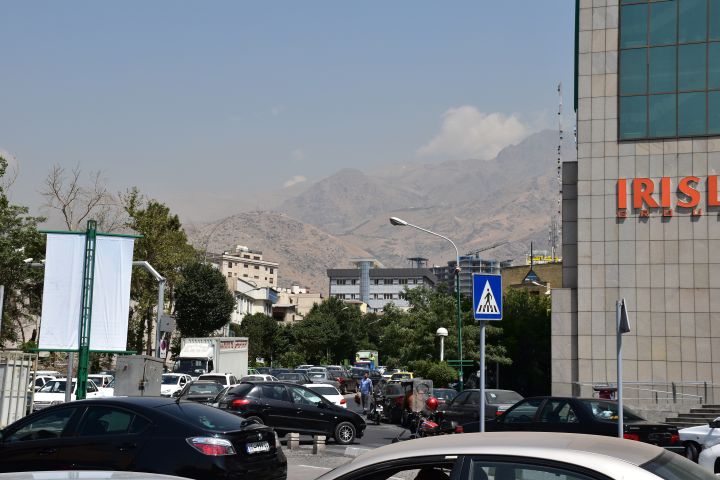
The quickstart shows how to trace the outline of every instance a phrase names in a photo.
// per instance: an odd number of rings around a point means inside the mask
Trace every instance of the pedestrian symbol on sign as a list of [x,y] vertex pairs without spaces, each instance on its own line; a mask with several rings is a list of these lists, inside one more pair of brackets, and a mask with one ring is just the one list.
[[499,309],[498,305],[494,297],[489,281],[486,282],[481,299],[477,307],[476,314],[498,313]]

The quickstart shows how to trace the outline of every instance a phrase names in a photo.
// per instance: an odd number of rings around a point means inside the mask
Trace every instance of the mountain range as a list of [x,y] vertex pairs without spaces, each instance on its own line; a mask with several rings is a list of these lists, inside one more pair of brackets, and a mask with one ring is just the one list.
[[[198,246],[213,252],[228,250],[235,245],[244,245],[262,251],[264,259],[279,263],[279,286],[288,286],[295,283],[323,293],[328,291],[327,268],[349,268],[351,258],[373,257],[388,267],[409,267],[408,257],[425,257],[430,265],[444,265],[455,258],[455,249],[444,240],[409,227],[393,227],[388,220],[390,216],[399,217],[411,223],[447,236],[455,242],[461,255],[501,242],[508,242],[481,255],[485,258],[522,261],[533,240],[536,249],[547,249],[551,219],[557,208],[559,189],[557,178],[558,132],[547,130],[529,136],[518,144],[507,147],[491,160],[466,159],[430,164],[411,163],[390,165],[370,171],[343,169],[319,181],[265,198],[263,210],[242,211],[214,222],[188,229],[191,240]],[[565,139],[562,146],[562,161],[574,160],[576,151],[572,139]]]

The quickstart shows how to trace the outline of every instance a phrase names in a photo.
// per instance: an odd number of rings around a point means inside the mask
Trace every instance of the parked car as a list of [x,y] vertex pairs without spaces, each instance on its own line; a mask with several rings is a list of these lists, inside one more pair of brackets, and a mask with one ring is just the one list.
[[348,444],[363,436],[366,425],[363,419],[356,413],[344,408],[337,407],[311,390],[302,386],[281,382],[266,382],[264,383],[243,383],[229,390],[225,396],[219,400],[219,408],[235,413],[245,418],[272,426],[281,435],[291,432],[314,434],[323,434],[334,438],[338,444]]
[[46,383],[57,378],[58,377],[52,376],[43,375],[39,375],[30,381],[28,386],[28,390],[36,392],[42,388]]
[[[54,405],[60,404],[65,402],[65,395],[67,384],[67,379],[63,378],[48,381],[39,391],[34,394],[33,411],[41,410]],[[102,396],[94,382],[88,379],[86,397],[91,398]],[[77,379],[73,378],[71,382],[71,400],[77,400]]]
[[[618,406],[616,401],[593,398],[553,397],[531,397],[523,399],[494,420],[486,422],[486,431],[533,431],[578,433],[611,436],[618,436]],[[684,453],[684,448],[680,440],[677,428],[672,425],[647,421],[627,408],[624,408],[624,438],[657,445],[677,453]],[[478,431],[478,422],[474,421],[463,426],[464,431]]]
[[[479,389],[468,389],[458,394],[451,401],[447,401],[438,408],[439,417],[450,421],[454,421],[461,424],[479,420],[479,403],[480,393]],[[485,419],[492,419],[503,412],[519,401],[524,398],[515,391],[509,390],[485,389]]]
[[192,381],[192,377],[186,374],[170,373],[162,374],[161,385],[161,396],[166,397],[171,397],[176,392],[182,389],[187,383]]
[[706,425],[701,425],[680,429],[678,433],[681,441],[685,449],[685,456],[691,460],[697,462],[700,453],[703,449],[720,443],[720,417],[717,417]]
[[107,387],[110,382],[114,379],[114,375],[104,374],[90,374],[87,379],[91,379],[95,383],[98,388],[103,388]]
[[554,433],[503,432],[465,435],[444,435],[397,443],[372,450],[321,476],[316,480],[367,480],[405,479],[502,480],[528,479],[537,480],[715,480],[715,476],[684,458],[652,445],[608,437]]
[[296,367],[295,370],[307,370],[313,367],[314,365],[307,364],[303,364]]
[[458,392],[456,390],[449,388],[433,388],[433,396],[437,398],[438,402],[438,405],[445,405],[449,401],[453,400],[457,396]]
[[304,385],[307,388],[320,395],[335,405],[343,408],[347,408],[347,402],[344,397],[337,388],[332,385],[326,384],[312,383]]
[[358,392],[359,390],[358,384],[358,379],[353,377],[348,371],[343,369],[337,371],[333,370],[330,372],[334,375],[340,386],[339,389],[344,394]]
[[294,372],[280,373],[277,377],[278,381],[280,381],[302,385],[309,383],[312,383],[310,379],[306,374],[293,371]]
[[308,375],[312,383],[329,384],[339,389],[340,387],[340,383],[333,374],[327,371],[323,372],[317,372],[310,371]]
[[212,373],[207,373],[198,376],[198,380],[208,380],[217,382],[224,386],[236,385],[240,381],[232,374],[228,373],[224,374]]
[[250,382],[274,382],[279,381],[278,378],[272,375],[262,374],[256,375],[249,375],[241,378],[235,383]]
[[269,367],[259,367],[255,368],[256,372],[247,372],[250,374],[267,374],[269,375],[271,371],[271,368]]
[[172,395],[173,397],[200,403],[208,403],[212,401],[224,387],[222,384],[209,380],[196,380],[188,383],[183,388]]
[[325,367],[321,366],[313,366],[308,369],[308,375],[310,375],[314,373],[325,373],[329,370]]
[[55,470],[51,471],[34,471],[22,472],[0,473],[0,480],[76,480],[80,479],[85,480],[183,480],[187,477],[181,477],[151,473],[147,473],[98,470],[89,471],[79,470]]
[[269,373],[271,375],[277,377],[278,374],[283,373],[287,373],[291,371],[291,369],[287,368],[272,368]]
[[413,373],[411,372],[396,372],[391,375],[390,380],[392,382],[400,382],[404,380],[409,380],[413,378]]
[[160,473],[198,479],[219,478],[287,479],[287,462],[275,435],[270,428],[257,424],[208,406],[158,397],[114,397],[73,402],[49,408],[19,420],[2,431],[0,437],[0,472],[77,469],[82,470],[126,470]]

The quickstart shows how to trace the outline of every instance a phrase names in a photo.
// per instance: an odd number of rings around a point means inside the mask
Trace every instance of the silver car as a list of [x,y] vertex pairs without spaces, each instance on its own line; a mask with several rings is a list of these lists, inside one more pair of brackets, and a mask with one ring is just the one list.
[[683,457],[647,443],[601,436],[538,432],[499,432],[458,435],[447,435],[404,441],[370,451],[318,478],[318,480],[404,479],[413,480],[657,480],[716,480],[715,476]]

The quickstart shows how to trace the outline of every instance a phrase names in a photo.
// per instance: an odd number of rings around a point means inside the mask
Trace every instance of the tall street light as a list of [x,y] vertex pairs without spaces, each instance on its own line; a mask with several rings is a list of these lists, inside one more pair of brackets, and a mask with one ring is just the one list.
[[458,347],[459,365],[458,369],[459,379],[459,390],[463,391],[463,364],[462,341],[462,325],[460,299],[460,283],[459,279],[460,269],[459,251],[455,243],[447,237],[429,230],[412,224],[397,217],[390,217],[389,221],[394,226],[406,226],[411,227],[432,235],[442,238],[452,244],[456,252],[455,284],[456,296],[457,327],[458,329]]

